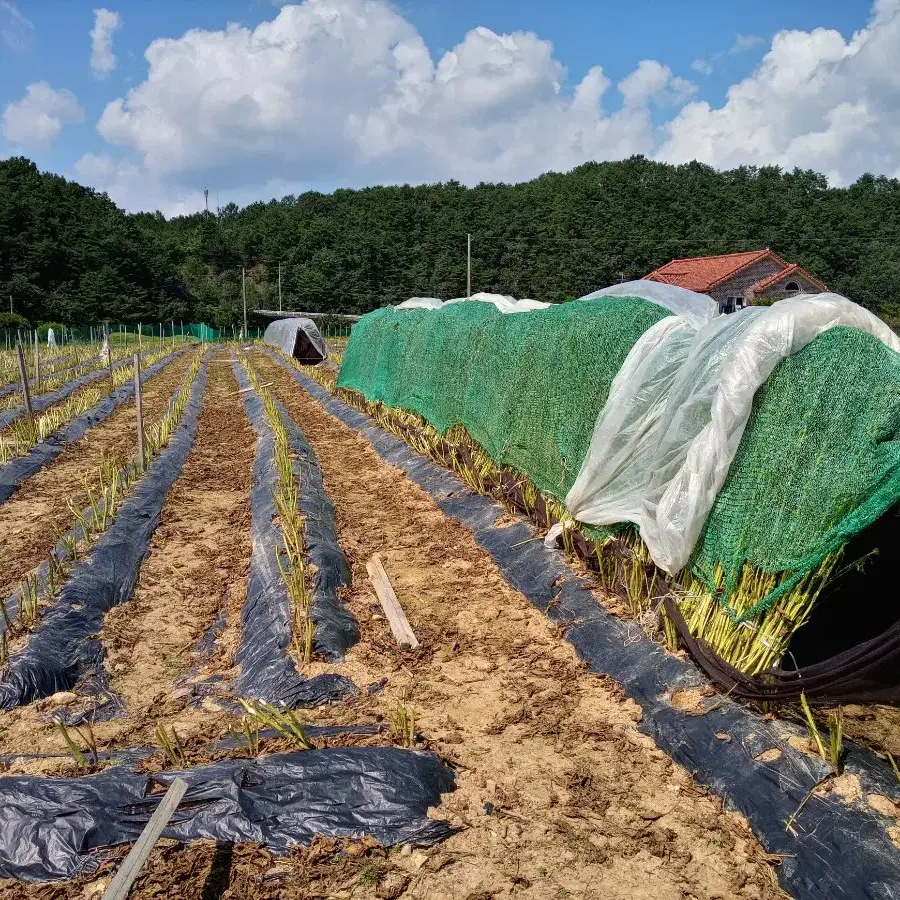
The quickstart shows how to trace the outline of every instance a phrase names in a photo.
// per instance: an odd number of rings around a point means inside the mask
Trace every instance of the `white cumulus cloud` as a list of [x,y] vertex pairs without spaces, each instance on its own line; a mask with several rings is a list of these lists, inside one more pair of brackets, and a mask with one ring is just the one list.
[[56,91],[45,81],[28,84],[24,97],[20,100],[10,103],[5,107],[2,116],[2,129],[5,139],[12,144],[23,146],[46,147],[56,139],[66,124],[76,124],[84,121],[84,114],[75,96],[66,89]]
[[[646,59],[614,85],[599,64],[574,81],[555,55],[552,44],[533,32],[497,33],[485,27],[474,28],[448,51],[434,58],[416,28],[388,0],[307,0],[285,5],[254,29],[233,23],[221,31],[193,29],[178,37],[154,40],[144,53],[148,66],[145,80],[107,105],[96,125],[108,148],[79,162],[77,170],[129,208],[161,207],[166,212],[200,205],[204,184],[225,198],[243,200],[306,189],[456,179],[469,184],[484,180],[519,181],[549,170],[565,170],[590,159],[616,159],[639,153],[675,163],[697,158],[722,168],[745,163],[816,167],[841,184],[868,170],[889,174],[900,172],[900,0],[876,0],[869,23],[848,40],[834,30],[779,31],[754,73],[732,87],[719,107],[696,97],[697,87],[658,60]],[[756,35],[737,35],[730,48],[694,65],[706,72],[716,59],[750,50],[762,42]]]
[[91,46],[90,66],[95,77],[99,79],[105,78],[116,68],[117,58],[113,51],[113,39],[115,34],[121,27],[121,18],[118,12],[112,11],[105,8],[94,9],[94,24],[90,32]]
[[745,164],[775,164],[787,167],[810,167],[826,173],[835,184],[851,181],[867,170],[888,175],[900,175],[900,66],[896,57],[900,42],[900,0],[876,0],[869,23],[847,40],[837,31],[821,28],[808,31],[793,30],[778,32],[760,65],[750,76],[729,89],[725,103],[719,109],[700,99],[685,106],[665,128],[665,138],[657,154],[662,159],[679,162],[697,159],[721,168]]
[[[456,178],[470,183],[483,179],[513,180],[531,177],[549,168],[564,169],[591,158],[653,151],[655,130],[647,106],[682,102],[694,87],[658,63],[645,63],[617,86],[627,102],[612,98],[613,113],[602,109],[611,85],[598,65],[569,90],[566,70],[554,56],[552,44],[530,32],[499,34],[479,26],[437,60],[433,59],[419,32],[386,0],[311,0],[282,7],[275,18],[252,29],[233,24],[221,31],[192,30],[177,38],[156,40],[147,48],[148,75],[142,83],[107,105],[97,126],[101,136],[137,161],[150,178],[179,190],[208,181],[234,187],[277,180],[308,184],[354,184]],[[114,197],[119,186],[116,179],[105,186]]]
[[763,43],[763,39],[756,35],[749,35],[737,34],[733,43],[727,50],[720,51],[707,58],[696,59],[691,63],[691,67],[700,74],[708,75],[712,73],[717,62],[726,56],[732,56],[744,53]]

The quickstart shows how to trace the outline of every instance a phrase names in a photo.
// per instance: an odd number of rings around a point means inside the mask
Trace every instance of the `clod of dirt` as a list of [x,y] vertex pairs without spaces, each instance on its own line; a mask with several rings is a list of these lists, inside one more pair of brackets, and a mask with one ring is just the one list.
[[773,762],[779,759],[782,755],[782,751],[777,748],[768,748],[755,756],[754,760],[765,763]]
[[859,779],[856,775],[844,774],[833,779],[831,783],[832,790],[843,800],[848,803],[852,803],[861,797],[862,791]]
[[380,878],[376,888],[375,895],[382,900],[395,900],[403,895],[406,891],[411,880],[410,876],[402,872],[395,870],[391,870]]
[[671,693],[670,702],[673,708],[688,715],[705,715],[708,710],[705,707],[704,702],[708,696],[703,689],[677,689]]
[[900,808],[892,801],[887,797],[883,795],[873,793],[867,795],[866,800],[869,806],[876,811],[886,816],[892,817],[896,817],[900,816]]

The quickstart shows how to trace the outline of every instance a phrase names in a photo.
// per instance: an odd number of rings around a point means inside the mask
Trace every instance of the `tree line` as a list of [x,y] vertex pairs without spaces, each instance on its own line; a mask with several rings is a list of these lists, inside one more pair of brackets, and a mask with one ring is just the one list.
[[223,327],[242,320],[241,272],[245,269],[249,308],[277,308],[279,284],[284,308],[331,313],[362,313],[418,295],[448,298],[466,294],[468,233],[472,235],[472,288],[559,303],[613,282],[640,277],[670,259],[768,247],[811,271],[835,290],[891,319],[900,319],[900,180],[867,174],[848,187],[829,187],[825,176],[812,171],[747,166],[724,172],[696,162],[675,166],[635,157],[622,161],[585,164],[567,173],[550,173],[520,184],[481,184],[470,188],[455,182],[316,192],[167,219],[159,213],[125,214],[106,195],[39,170],[24,157],[0,161],[0,297],[31,322],[202,320]]

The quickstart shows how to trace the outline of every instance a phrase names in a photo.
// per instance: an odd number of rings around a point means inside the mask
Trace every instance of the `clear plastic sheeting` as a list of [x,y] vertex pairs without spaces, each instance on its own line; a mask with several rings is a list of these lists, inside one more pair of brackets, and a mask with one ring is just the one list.
[[528,299],[517,300],[511,296],[495,294],[484,292],[478,292],[469,297],[455,298],[447,301],[447,304],[451,304],[471,301],[488,303],[493,304],[501,313],[518,313],[549,308],[549,303]]
[[[752,307],[734,315],[718,318],[698,329],[681,317],[664,319],[646,332],[632,349],[612,385],[608,400],[597,420],[588,451],[577,478],[565,499],[570,518],[592,525],[609,525],[627,521],[635,523],[655,563],[672,575],[685,566],[735,456],[751,411],[754,396],[781,360],[796,353],[832,327],[847,326],[868,332],[899,353],[900,341],[887,325],[863,308],[841,296],[831,293],[794,297],[768,307]],[[552,540],[559,532],[558,527],[547,537]]]
[[528,299],[517,300],[511,296],[480,292],[468,297],[454,298],[444,302],[437,298],[417,297],[412,298],[397,305],[395,309],[417,309],[438,310],[448,305],[469,302],[478,302],[489,303],[495,306],[498,311],[508,314],[526,312],[545,309],[549,307],[549,303]]
[[656,303],[696,326],[700,327],[719,315],[719,305],[710,295],[694,292],[674,285],[643,279],[611,285],[591,293],[578,300],[590,300],[605,296],[636,297]]
[[428,297],[413,297],[397,305],[396,309],[440,309],[443,305],[443,301],[438,298]]
[[303,364],[314,364],[324,361],[328,356],[326,343],[314,321],[304,317],[293,317],[273,321],[267,327],[263,338],[265,343],[277,348],[287,355],[296,359]]

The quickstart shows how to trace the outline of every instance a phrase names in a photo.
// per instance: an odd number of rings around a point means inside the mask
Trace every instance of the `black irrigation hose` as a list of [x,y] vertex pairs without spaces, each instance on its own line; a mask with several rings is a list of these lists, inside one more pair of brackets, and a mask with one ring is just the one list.
[[195,439],[206,380],[206,367],[202,365],[190,388],[190,394],[181,419],[165,448],[154,461],[117,512],[114,523],[97,540],[87,558],[76,563],[70,578],[61,589],[57,600],[45,613],[23,649],[13,655],[0,687],[0,708],[8,710],[63,690],[71,689],[87,676],[104,672],[102,646],[97,636],[102,627],[103,616],[108,610],[130,598],[152,534],[159,522],[166,495],[179,474]]
[[[274,522],[277,512],[273,496],[277,475],[274,464],[274,437],[266,419],[263,402],[253,389],[242,392],[246,412],[258,436],[253,469],[253,482],[251,490],[252,550],[242,621],[241,643],[233,659],[242,668],[234,686],[234,692],[239,696],[294,708],[314,706],[340,699],[356,691],[353,682],[341,675],[325,674],[306,679],[299,674],[288,652],[292,640],[293,620],[291,603],[278,563],[279,551],[283,544],[281,532]],[[246,370],[235,360],[233,369],[241,389],[252,388]]]
[[[32,398],[32,408],[34,412],[39,412],[52,405],[66,398],[82,387],[109,376],[109,369],[105,366],[71,380],[54,391],[38,395]],[[0,413],[0,430],[4,429],[26,414],[26,410],[23,404]],[[112,364],[114,370],[130,364],[133,360],[129,357]]]
[[[565,564],[560,551],[546,549],[526,522],[502,528],[494,524],[505,510],[493,500],[473,492],[454,475],[411,450],[404,442],[382,430],[367,416],[339,400],[276,355],[270,354],[328,412],[364,436],[385,461],[401,469],[433,498],[442,511],[461,522],[492,557],[509,583],[564,630],[565,636],[593,671],[611,675],[644,710],[639,727],[667,754],[733,808],[744,814],[767,852],[784,856],[778,871],[783,887],[799,900],[832,900],[836,898],[900,899],[900,853],[885,830],[896,821],[874,812],[862,799],[850,803],[808,794],[831,771],[823,761],[794,749],[787,740],[798,732],[785,722],[770,721],[726,698],[718,697],[703,715],[689,715],[671,704],[674,689],[703,687],[705,682],[693,664],[669,654],[629,624],[604,611],[593,598],[586,584]],[[900,786],[888,765],[869,751],[850,744],[844,770],[860,779],[863,797],[872,792],[900,801]],[[773,747],[782,755],[766,763],[756,758]]]
[[117,767],[83,778],[0,777],[0,807],[3,811],[3,827],[0,831],[0,876],[28,881],[69,878],[97,867],[99,850],[137,839],[163,794],[150,792],[154,784],[166,786],[176,775],[188,782],[188,791],[162,837],[183,841],[205,838],[226,843],[259,842],[275,852],[288,852],[292,846],[309,844],[317,835],[354,838],[368,835],[387,847],[406,842],[427,847],[453,833],[448,822],[427,818],[428,807],[439,805],[441,794],[454,789],[454,775],[434,753],[387,747],[351,747],[278,754],[256,759],[234,759],[183,771],[170,770],[152,777]]
[[[120,406],[134,397],[134,383],[132,379],[126,384],[102,398],[94,407],[73,419],[29,450],[27,454],[14,458],[0,468],[0,503],[6,502],[25,482],[63,452],[65,445],[81,439],[89,429],[104,421]],[[160,360],[141,372],[141,383],[152,377],[181,354],[180,350]]]

